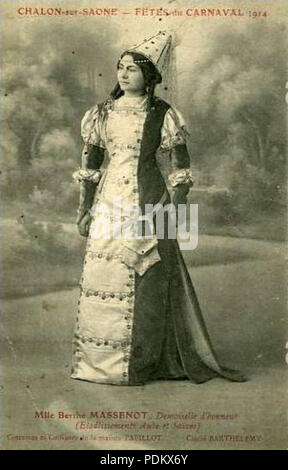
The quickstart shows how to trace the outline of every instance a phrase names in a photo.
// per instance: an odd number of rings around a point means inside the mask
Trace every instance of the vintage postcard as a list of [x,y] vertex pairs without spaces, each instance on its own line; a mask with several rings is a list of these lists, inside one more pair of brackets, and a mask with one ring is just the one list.
[[286,46],[287,34],[287,2],[283,0],[165,0],[160,2],[149,0],[1,0],[1,119],[1,212],[1,448],[5,450],[258,450],[287,449],[287,366],[288,360],[286,242],[287,171],[286,160],[288,88]]

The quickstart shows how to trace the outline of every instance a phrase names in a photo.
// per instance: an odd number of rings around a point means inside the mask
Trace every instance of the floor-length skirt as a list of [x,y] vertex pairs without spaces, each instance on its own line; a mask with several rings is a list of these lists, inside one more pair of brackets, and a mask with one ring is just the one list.
[[99,243],[93,244],[88,241],[81,284],[81,292],[75,332],[74,345],[72,378],[86,380],[98,383],[133,385],[143,384],[155,379],[189,379],[194,383],[201,383],[216,377],[222,377],[235,381],[246,380],[237,372],[220,366],[212,347],[193,285],[177,241],[166,239],[157,241],[158,259],[152,256],[152,265],[140,274],[126,258],[122,256],[121,248],[112,249],[108,241],[102,250]]

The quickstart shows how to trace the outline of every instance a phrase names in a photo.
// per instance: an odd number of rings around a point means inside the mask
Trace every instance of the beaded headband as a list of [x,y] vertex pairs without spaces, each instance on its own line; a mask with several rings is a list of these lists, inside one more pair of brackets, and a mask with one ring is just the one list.
[[[148,59],[145,59],[141,60],[133,60],[134,63],[145,63],[152,62]],[[122,58],[118,59],[121,60],[121,59]]]
[[142,60],[134,60],[134,63],[146,63],[151,61],[148,59],[144,59]]

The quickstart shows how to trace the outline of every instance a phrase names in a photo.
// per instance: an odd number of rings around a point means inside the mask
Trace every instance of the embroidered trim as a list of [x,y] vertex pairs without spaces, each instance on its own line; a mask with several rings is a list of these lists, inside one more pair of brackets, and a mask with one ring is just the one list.
[[[136,139],[139,141],[137,142],[136,140],[135,144],[113,143],[113,151],[110,151],[109,154],[111,154],[112,157],[114,149],[126,151],[127,149],[130,150],[134,150],[132,151],[138,150],[139,152],[140,148],[140,144],[139,140],[141,139]],[[114,139],[108,139],[109,142],[112,143]]]
[[105,260],[109,261],[112,259],[118,259],[122,260],[124,258],[120,255],[110,253],[112,252],[100,251],[101,250],[94,252],[96,251],[89,251],[89,248],[87,251],[87,256],[88,256],[93,260],[98,259],[99,261],[104,258]]
[[177,170],[172,173],[168,176],[169,183],[170,183],[172,187],[175,187],[181,184],[185,184],[192,187],[195,181],[192,175],[192,173],[190,169],[180,169],[182,170]]
[[[128,339],[116,340],[109,340],[102,337],[93,337],[75,334],[74,337],[73,342],[74,344],[80,342],[85,344],[86,343],[95,343],[97,347],[98,346],[112,346],[113,349],[122,348],[126,348],[130,346],[131,344],[131,340],[127,338]],[[84,354],[79,351],[79,350],[75,350],[74,356],[75,355],[80,355]]]
[[98,297],[102,299],[103,300],[109,299],[109,298],[121,301],[128,299],[134,296],[134,291],[118,292],[109,291],[105,291],[99,290],[95,291],[91,289],[87,289],[82,287],[81,290],[84,296],[87,297]]

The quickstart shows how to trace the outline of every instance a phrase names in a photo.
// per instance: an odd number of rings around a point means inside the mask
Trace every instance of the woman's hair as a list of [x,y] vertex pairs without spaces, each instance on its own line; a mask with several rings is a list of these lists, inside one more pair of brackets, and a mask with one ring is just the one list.
[[[147,91],[148,97],[148,108],[150,108],[153,102],[155,88],[157,84],[161,83],[162,79],[161,75],[157,70],[153,63],[146,58],[146,57],[141,54],[135,52],[131,52],[125,51],[121,56],[117,64],[118,69],[120,61],[125,55],[131,55],[136,64],[139,66],[143,74],[145,85]],[[116,85],[110,94],[113,99],[117,99],[125,93],[121,89],[118,81]]]

